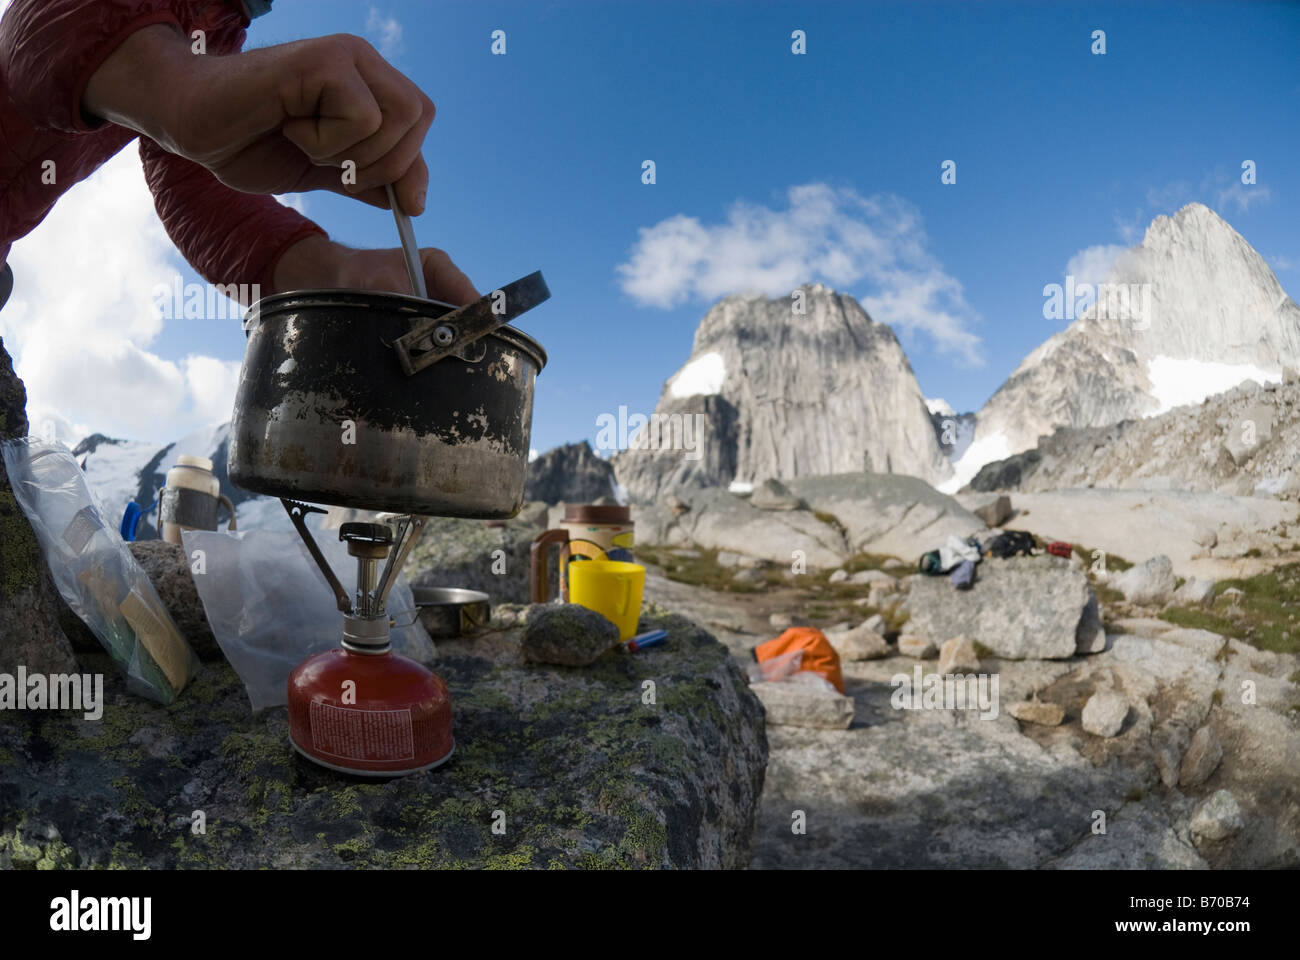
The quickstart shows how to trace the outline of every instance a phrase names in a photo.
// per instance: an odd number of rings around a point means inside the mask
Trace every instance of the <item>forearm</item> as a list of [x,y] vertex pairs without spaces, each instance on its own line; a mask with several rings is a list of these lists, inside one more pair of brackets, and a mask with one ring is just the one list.
[[186,84],[186,73],[198,66],[185,35],[173,24],[155,24],[136,31],[116,48],[91,76],[86,85],[82,101],[82,112],[133,130],[153,140],[168,149],[172,148],[170,131],[175,125],[174,118],[182,108],[176,102]]

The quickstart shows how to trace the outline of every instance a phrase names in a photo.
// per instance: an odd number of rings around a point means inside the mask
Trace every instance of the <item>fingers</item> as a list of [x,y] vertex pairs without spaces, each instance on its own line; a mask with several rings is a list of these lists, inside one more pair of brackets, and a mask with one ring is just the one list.
[[[421,154],[417,153],[414,162],[402,177],[395,181],[394,187],[398,202],[404,212],[411,216],[423,214],[426,208],[426,196],[428,180],[428,168]],[[386,191],[379,191],[385,194],[386,200]]]
[[441,300],[460,306],[470,303],[479,298],[479,294],[468,278],[451,260],[447,253],[439,249],[427,248],[421,250],[421,259],[430,298]]

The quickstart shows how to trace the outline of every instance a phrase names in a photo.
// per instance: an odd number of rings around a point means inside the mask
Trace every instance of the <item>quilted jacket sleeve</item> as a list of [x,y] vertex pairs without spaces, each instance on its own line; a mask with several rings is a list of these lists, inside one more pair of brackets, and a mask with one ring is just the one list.
[[102,63],[132,33],[151,24],[170,23],[181,29],[190,8],[200,5],[191,0],[14,0],[0,25],[0,61],[5,67],[8,91],[16,107],[36,127],[78,134],[102,126],[102,122],[83,116],[80,105],[87,82]]
[[273,271],[283,251],[306,236],[326,234],[319,226],[271,197],[238,192],[223,185],[204,167],[165,151],[150,139],[140,138],[140,151],[148,184],[154,196],[156,209],[174,244],[204,278],[214,284],[259,284],[263,295],[274,293]]

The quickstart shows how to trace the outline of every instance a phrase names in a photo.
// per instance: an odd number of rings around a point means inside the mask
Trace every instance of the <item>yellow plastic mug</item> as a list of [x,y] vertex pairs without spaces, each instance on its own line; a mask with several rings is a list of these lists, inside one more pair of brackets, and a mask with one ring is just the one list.
[[582,605],[603,615],[619,627],[621,639],[626,640],[636,635],[643,595],[646,569],[639,564],[617,561],[579,560],[570,564],[568,570],[570,602]]

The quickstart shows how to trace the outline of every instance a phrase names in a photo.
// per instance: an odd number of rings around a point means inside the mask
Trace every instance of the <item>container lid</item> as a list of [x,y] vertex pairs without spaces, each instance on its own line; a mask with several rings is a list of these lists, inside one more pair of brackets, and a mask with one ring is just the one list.
[[194,455],[182,454],[177,457],[176,466],[194,467],[211,472],[214,468],[213,462],[210,458]]
[[591,523],[626,524],[631,523],[631,512],[629,506],[609,505],[575,504],[566,504],[562,523]]

